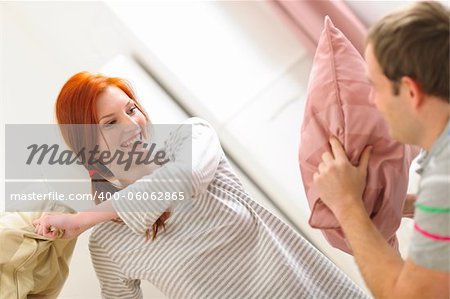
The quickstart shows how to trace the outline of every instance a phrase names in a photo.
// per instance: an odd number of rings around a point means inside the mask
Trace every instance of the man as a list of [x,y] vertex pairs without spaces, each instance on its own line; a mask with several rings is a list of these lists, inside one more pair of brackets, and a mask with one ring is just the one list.
[[426,151],[419,161],[421,178],[417,195],[414,220],[414,229],[407,259],[403,260],[395,250],[391,248],[370,220],[362,202],[371,147],[367,147],[363,152],[358,166],[351,165],[340,142],[332,137],[330,141],[332,152],[325,153],[314,177],[322,200],[333,212],[340,224],[353,251],[356,261],[368,287],[376,298],[450,298],[450,127],[449,72],[449,30],[450,10],[437,2],[419,2],[406,9],[390,14],[379,21],[370,31],[366,46],[367,76],[373,85],[375,102],[388,124],[392,137],[404,143],[418,145]]

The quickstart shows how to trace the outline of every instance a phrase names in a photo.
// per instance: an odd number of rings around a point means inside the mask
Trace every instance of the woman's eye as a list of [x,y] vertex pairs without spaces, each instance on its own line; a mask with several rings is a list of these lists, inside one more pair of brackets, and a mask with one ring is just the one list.
[[113,126],[115,123],[115,121],[111,121],[111,122],[106,123],[101,126],[104,128],[109,128],[113,127]]
[[137,108],[137,106],[134,106],[129,110],[128,114],[131,115],[135,113]]

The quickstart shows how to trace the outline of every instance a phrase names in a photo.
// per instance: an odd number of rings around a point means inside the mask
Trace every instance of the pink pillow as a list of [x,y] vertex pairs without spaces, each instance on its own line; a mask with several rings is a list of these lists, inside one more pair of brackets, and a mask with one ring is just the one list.
[[380,113],[370,100],[371,87],[365,78],[365,61],[351,43],[333,24],[327,15],[315,55],[309,81],[307,101],[301,132],[301,141],[299,149],[300,168],[305,189],[311,212],[309,223],[312,227],[321,229],[330,244],[346,252],[351,253],[342,230],[332,212],[323,204],[313,183],[313,175],[321,161],[322,154],[326,151],[331,151],[328,141],[331,135],[336,136],[343,145],[351,162],[356,165],[363,150],[367,145],[374,145],[368,169],[367,185],[363,197],[365,207],[373,222],[385,238],[392,246],[397,248],[396,232],[401,222],[402,210],[407,190],[410,164],[418,152],[417,148],[394,141],[389,134],[388,128]]

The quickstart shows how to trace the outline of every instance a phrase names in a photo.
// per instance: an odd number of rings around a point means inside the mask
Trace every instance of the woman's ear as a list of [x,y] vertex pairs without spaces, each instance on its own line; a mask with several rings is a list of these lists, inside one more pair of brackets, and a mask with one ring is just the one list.
[[418,109],[422,106],[423,102],[424,96],[422,89],[419,83],[414,79],[408,76],[404,76],[401,80],[401,84],[402,92],[407,98],[409,103],[411,104],[411,108],[414,110]]

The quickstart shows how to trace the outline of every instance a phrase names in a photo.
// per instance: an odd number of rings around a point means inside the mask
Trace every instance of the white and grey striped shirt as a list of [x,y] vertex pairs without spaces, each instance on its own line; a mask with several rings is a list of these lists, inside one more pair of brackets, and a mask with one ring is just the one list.
[[[241,298],[364,298],[369,297],[341,271],[307,241],[286,224],[250,198],[233,172],[222,150],[216,133],[209,124],[198,118],[191,118],[185,123],[192,125],[192,132],[177,130],[168,143],[173,160],[147,177],[159,183],[135,184],[119,192],[136,192],[146,190],[173,190],[177,188],[191,193],[192,198],[187,203],[174,206],[172,202],[160,202],[152,201],[140,202],[142,210],[138,210],[127,200],[112,201],[124,224],[109,221],[95,226],[90,238],[90,250],[95,269],[100,282],[102,298],[142,298],[140,279],[148,280],[170,298]],[[189,139],[192,146],[192,168],[188,175],[192,186],[186,186],[182,179],[176,187],[166,185],[165,180],[176,172],[177,150]],[[166,230],[159,231],[155,240],[145,240],[144,233],[170,205],[173,214],[166,220]]]

